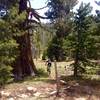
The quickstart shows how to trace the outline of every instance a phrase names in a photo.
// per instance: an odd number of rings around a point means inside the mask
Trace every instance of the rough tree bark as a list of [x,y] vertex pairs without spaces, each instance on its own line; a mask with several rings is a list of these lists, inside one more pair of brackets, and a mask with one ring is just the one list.
[[[19,48],[20,54],[16,60],[16,64],[15,62],[13,73],[14,72],[15,79],[20,80],[18,79],[22,79],[22,77],[31,75],[33,76],[37,74],[37,70],[34,64],[32,57],[31,44],[29,31],[28,29],[26,33],[24,33],[24,35],[17,37],[16,40],[19,45]],[[31,16],[36,16],[37,18],[40,16],[36,15],[38,13],[32,12],[35,10],[30,8],[32,7],[28,8],[27,5],[27,0],[20,0],[19,5],[19,14],[23,12],[24,11],[26,11],[28,16],[26,16],[26,19],[24,24],[26,25],[24,26],[28,26],[30,22],[29,20],[28,22],[29,18],[28,20],[29,14],[30,12],[34,14],[30,16],[33,17]],[[34,20],[33,22],[35,22]]]
[[20,54],[16,60],[16,62],[14,68],[14,74],[16,79],[20,79],[25,76],[32,75],[33,77],[36,73],[37,75],[37,70],[35,66],[32,58],[31,45],[30,41],[30,37],[29,33],[25,33],[25,34],[19,37],[17,37],[17,42],[19,45]]

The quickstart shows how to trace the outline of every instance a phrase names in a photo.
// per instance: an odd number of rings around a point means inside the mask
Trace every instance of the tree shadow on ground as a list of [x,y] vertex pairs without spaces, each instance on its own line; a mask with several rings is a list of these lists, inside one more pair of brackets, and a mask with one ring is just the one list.
[[[62,76],[61,79],[65,81],[66,81],[66,85],[60,87],[63,87],[64,89],[63,93],[68,97],[68,96],[71,97],[77,97],[75,98],[83,97],[87,97],[87,100],[93,100],[91,99],[96,100],[100,100],[98,99],[97,98],[100,98],[100,80],[92,79],[94,80],[87,78],[80,77],[74,78],[73,76],[69,76],[65,77],[67,76]],[[92,99],[94,98],[97,97],[95,98],[97,99]]]
[[46,83],[55,84],[57,82],[55,81],[57,80],[53,79],[47,75],[47,73],[43,74],[37,74],[39,75],[32,77],[34,76],[28,76],[22,79],[23,80],[18,80],[10,82],[9,84],[14,83],[18,83],[21,84],[19,83],[30,82],[34,82],[32,83],[39,82]]
[[[22,83],[26,81],[32,82],[33,81],[34,82],[43,81],[43,82],[48,80],[48,76],[49,77],[47,73],[47,71],[46,73],[43,69],[39,68],[37,74],[38,75],[32,76],[25,76],[22,78],[18,80],[14,80],[8,83]],[[49,81],[50,81],[50,80],[49,79]],[[52,81],[52,80],[51,79],[51,81]]]

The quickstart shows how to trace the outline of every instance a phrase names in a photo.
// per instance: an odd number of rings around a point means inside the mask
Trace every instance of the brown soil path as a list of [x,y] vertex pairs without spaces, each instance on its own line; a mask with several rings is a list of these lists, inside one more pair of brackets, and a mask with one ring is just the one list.
[[[55,93],[56,89],[55,75],[54,72],[54,64],[52,67],[52,73],[51,77],[42,77],[32,78],[28,78],[24,81],[15,83],[9,84],[4,88],[6,89],[0,90],[0,94],[1,94],[0,100],[100,100],[100,81],[96,81],[82,80],[81,81],[71,80],[71,77],[67,82],[66,84],[61,84],[60,95],[60,97],[56,97]],[[41,61],[35,61],[35,64],[39,67],[37,68],[42,68],[46,70],[45,62]],[[68,65],[70,63],[62,62],[58,62],[57,65],[63,67],[62,69],[64,70],[64,66]],[[64,73],[63,71],[62,74]]]

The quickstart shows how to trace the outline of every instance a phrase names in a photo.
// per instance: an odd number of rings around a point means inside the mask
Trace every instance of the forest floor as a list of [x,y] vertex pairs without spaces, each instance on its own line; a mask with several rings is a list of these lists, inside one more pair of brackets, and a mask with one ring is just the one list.
[[[73,62],[57,62],[58,69],[58,73],[61,79],[59,89],[59,95],[57,98],[56,93],[56,84],[55,77],[54,62],[52,65],[52,71],[51,76],[48,77],[47,72],[46,74],[46,69],[45,62],[44,62],[40,60],[36,61],[35,59],[35,63],[39,70],[41,74],[41,76],[35,77],[28,77],[26,78],[22,81],[11,83],[5,86],[5,89],[1,89],[0,92],[0,100],[100,100],[100,77],[97,78],[99,79],[89,79],[79,78],[75,79],[71,76],[73,73],[68,66],[68,65]],[[65,68],[66,65],[66,70]]]

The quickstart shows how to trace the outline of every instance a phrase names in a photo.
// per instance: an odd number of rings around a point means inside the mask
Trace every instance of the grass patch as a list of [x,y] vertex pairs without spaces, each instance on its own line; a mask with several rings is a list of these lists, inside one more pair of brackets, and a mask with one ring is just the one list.
[[46,71],[42,68],[38,68],[37,71],[38,71],[36,76],[32,77],[34,76],[29,76],[25,77],[23,81],[20,82],[30,81],[28,82],[34,82],[43,81],[43,82],[47,80],[48,79],[48,75]]
[[48,77],[47,71],[46,73],[45,70],[43,68],[39,68],[37,69],[38,71],[38,76],[41,77]]

